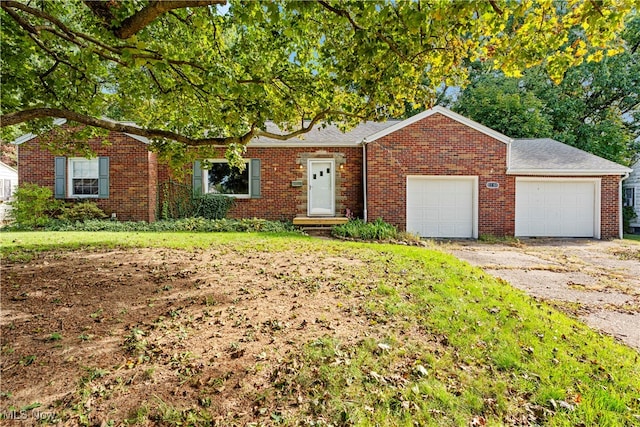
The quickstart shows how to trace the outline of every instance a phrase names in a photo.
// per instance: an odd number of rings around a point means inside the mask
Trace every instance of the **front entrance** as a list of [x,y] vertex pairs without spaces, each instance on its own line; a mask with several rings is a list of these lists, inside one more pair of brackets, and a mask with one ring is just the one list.
[[321,160],[316,159],[312,160],[308,160],[308,216],[335,216],[335,182],[334,175],[335,163],[333,159],[323,159]]

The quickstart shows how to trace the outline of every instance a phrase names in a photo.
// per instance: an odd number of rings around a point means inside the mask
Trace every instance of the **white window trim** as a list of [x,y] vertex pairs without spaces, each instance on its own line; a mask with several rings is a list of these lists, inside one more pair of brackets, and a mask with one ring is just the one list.
[[99,157],[92,158],[78,157],[69,157],[67,160],[67,169],[66,173],[67,187],[67,198],[74,199],[83,199],[81,198],[95,199],[99,198],[99,194],[91,195],[82,195],[84,194],[76,195],[73,192],[73,172],[72,163],[75,161],[84,161],[88,160],[97,162],[98,167],[98,173],[95,178],[99,184],[100,174],[100,169]]
[[[239,199],[251,199],[251,181],[252,173],[250,165],[251,164],[250,159],[244,159],[245,164],[248,171],[248,192],[245,194],[221,194],[222,195]],[[209,184],[208,173],[209,169],[202,168],[202,180],[203,194],[217,194],[219,193],[209,193]],[[213,163],[223,163],[228,164],[229,162],[225,159],[207,159],[206,162]]]

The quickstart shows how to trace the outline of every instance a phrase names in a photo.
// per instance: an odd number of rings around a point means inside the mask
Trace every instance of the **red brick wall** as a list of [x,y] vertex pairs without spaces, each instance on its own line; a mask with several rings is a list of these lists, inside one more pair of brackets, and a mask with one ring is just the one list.
[[606,239],[619,238],[620,234],[620,211],[619,188],[620,176],[603,176],[601,183],[601,238]]
[[[367,145],[367,184],[368,220],[381,218],[405,230],[406,225],[406,175],[442,175],[479,176],[478,228],[479,234],[506,235],[514,235],[515,203],[515,178],[506,175],[506,165],[507,145],[482,133],[440,114],[435,114],[392,133]],[[488,181],[499,182],[499,188],[494,189],[485,188]]]
[[[111,145],[105,147],[101,143],[104,138],[96,138],[88,142],[98,156],[108,156],[110,160],[110,167],[109,174],[110,178],[109,199],[88,199],[94,202],[109,215],[115,212],[119,220],[154,220],[156,203],[155,198],[150,200],[156,190],[151,188],[149,176],[151,167],[150,163],[155,155],[150,156],[147,145],[124,134],[114,132],[109,135]],[[54,158],[57,156],[39,146],[39,139],[47,136],[42,136],[21,144],[18,149],[18,166],[20,183],[34,183],[54,190]],[[82,157],[71,153],[67,157]],[[86,199],[67,199],[71,200],[88,200]]]
[[[248,159],[256,158],[261,160],[261,197],[252,199],[238,198],[227,217],[236,218],[263,218],[273,220],[292,220],[295,216],[307,216],[307,192],[306,179],[308,158],[334,159],[336,163],[335,179],[336,189],[336,216],[344,216],[346,208],[350,209],[357,216],[361,216],[363,209],[362,182],[362,147],[333,148],[329,147],[320,149],[311,147],[263,148],[249,147],[244,157]],[[292,187],[292,181],[303,181],[302,187]],[[221,149],[216,157],[223,158],[225,152]],[[187,177],[189,184],[192,177]],[[161,172],[160,176],[166,176]]]

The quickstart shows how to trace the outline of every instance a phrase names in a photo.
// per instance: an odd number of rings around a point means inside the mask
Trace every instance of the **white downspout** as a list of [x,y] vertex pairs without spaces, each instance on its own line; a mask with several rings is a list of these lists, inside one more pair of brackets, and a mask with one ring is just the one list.
[[362,142],[363,151],[362,154],[363,158],[362,162],[363,168],[362,166],[363,174],[363,217],[365,224],[368,220],[367,199],[367,165],[366,146],[366,142],[364,139]]
[[619,182],[619,238],[622,239],[624,238],[623,213],[623,202],[622,185],[623,181],[627,179],[629,177],[629,173],[627,172],[624,176]]

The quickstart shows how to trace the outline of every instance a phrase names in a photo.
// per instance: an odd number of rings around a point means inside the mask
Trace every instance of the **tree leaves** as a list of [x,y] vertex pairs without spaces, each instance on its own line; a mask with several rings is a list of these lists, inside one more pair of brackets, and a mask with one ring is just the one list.
[[[63,3],[45,1],[34,8],[21,2],[2,2],[2,113],[25,119],[9,129],[3,116],[1,137],[10,139],[20,133],[36,129],[19,113],[38,108],[60,108],[96,119],[110,114],[113,118],[133,121],[143,128],[164,130],[160,140],[177,133],[185,146],[198,144],[206,135],[217,135],[223,144],[244,143],[265,129],[266,121],[274,121],[281,129],[298,130],[304,119],[320,118],[349,127],[363,120],[377,120],[404,115],[407,104],[419,109],[431,106],[441,85],[461,85],[468,77],[468,64],[479,59],[514,76],[529,66],[543,64],[553,79],[560,79],[568,68],[582,62],[587,54],[593,61],[617,49],[617,36],[634,3],[630,0],[614,0],[596,3],[586,0],[569,0],[561,5],[545,0],[522,2],[500,1],[436,2],[428,7],[420,2],[400,1],[232,2],[226,14],[191,1],[159,14],[124,40],[119,30],[154,2],[126,1],[93,7],[78,0]],[[86,121],[81,123],[101,126],[100,121]]]
[[[492,73],[481,67],[472,73],[472,84],[465,89],[454,105],[455,110],[507,135],[517,138],[550,137],[619,163],[630,164],[640,151],[640,67],[639,52],[634,49],[640,36],[640,18],[634,16],[628,22],[624,37],[627,48],[620,54],[609,56],[610,51],[587,49],[585,42],[575,41],[576,49],[585,49],[587,61],[563,71],[563,81],[558,85],[551,82],[549,68],[535,67],[519,78],[508,78],[498,73]],[[573,60],[560,55],[551,64],[560,70]],[[592,55],[601,62],[589,61]]]

